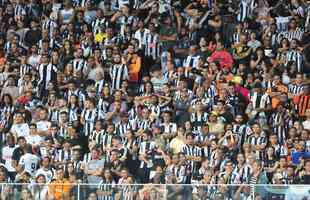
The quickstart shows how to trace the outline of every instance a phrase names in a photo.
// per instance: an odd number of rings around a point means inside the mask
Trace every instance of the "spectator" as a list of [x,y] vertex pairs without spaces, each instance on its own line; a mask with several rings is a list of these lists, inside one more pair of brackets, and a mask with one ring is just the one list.
[[[224,0],[218,1],[122,0],[100,1],[85,0],[65,1],[0,1],[0,145],[1,165],[0,182],[25,183],[42,182],[44,186],[29,188],[35,200],[47,190],[50,198],[83,199],[114,199],[163,198],[158,190],[131,185],[110,186],[106,184],[160,183],[183,184],[197,183],[212,184],[275,184],[307,183],[307,170],[310,146],[309,127],[309,51],[309,3],[305,1]],[[207,198],[211,199],[232,198],[249,199],[249,187],[211,186],[186,187],[179,185],[167,188],[167,199]],[[12,198],[20,198],[20,191],[24,193],[22,198],[30,198],[24,187],[0,187],[3,200],[13,193]],[[268,194],[259,188],[256,192],[259,198],[290,198],[288,194]],[[64,184],[90,183],[78,191],[76,186],[60,186]]]
[[56,199],[56,200],[61,199],[68,199],[69,197],[71,186],[68,180],[64,179],[64,171],[62,168],[58,168],[56,171],[56,179],[53,180],[49,186],[49,198]]

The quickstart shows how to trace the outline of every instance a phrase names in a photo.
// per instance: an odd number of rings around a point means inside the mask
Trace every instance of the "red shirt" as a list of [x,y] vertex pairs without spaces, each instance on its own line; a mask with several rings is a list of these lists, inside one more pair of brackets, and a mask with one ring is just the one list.
[[233,59],[232,55],[228,52],[224,50],[220,50],[222,51],[216,51],[213,53],[212,54],[208,59],[209,62],[219,61],[221,69],[222,68],[227,68],[231,69],[231,68],[233,64]]

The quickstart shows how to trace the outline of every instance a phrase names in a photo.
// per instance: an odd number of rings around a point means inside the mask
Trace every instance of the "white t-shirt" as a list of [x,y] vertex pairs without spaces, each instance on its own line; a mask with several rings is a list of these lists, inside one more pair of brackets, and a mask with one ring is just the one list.
[[16,147],[17,146],[12,147],[6,146],[2,149],[2,159],[6,162],[4,163],[6,168],[9,172],[14,172],[16,171],[14,167],[12,165],[12,159],[13,153]]
[[302,123],[302,124],[304,128],[305,129],[310,130],[310,120],[307,120]]
[[30,135],[26,137],[26,140],[28,144],[35,145],[39,145],[43,140],[43,138],[41,136],[37,135]]
[[49,127],[50,129],[51,123],[52,122],[46,121],[39,121],[35,124],[37,125],[37,129],[39,132],[44,131],[48,131]]
[[50,169],[46,170],[42,168],[41,168],[37,170],[36,175],[36,176],[40,175],[44,175],[46,179],[47,184],[48,183],[51,182],[52,179],[54,175],[54,172]]
[[41,56],[37,55],[31,55],[28,59],[27,63],[31,65],[33,67],[35,67],[39,65],[40,63]]
[[31,174],[32,177],[35,173],[39,165],[40,160],[38,156],[37,156],[33,154],[27,153],[22,156],[21,157],[19,163],[19,165],[23,166],[25,171]]
[[30,132],[29,127],[27,123],[24,123],[20,124],[13,124],[10,131],[11,132],[14,134],[16,134],[17,137],[22,137],[20,136],[26,137],[28,136]]
[[74,9],[72,8],[68,10],[66,10],[64,9],[60,11],[60,15],[61,15],[63,19],[63,23],[66,24],[70,22],[70,20],[74,13]]

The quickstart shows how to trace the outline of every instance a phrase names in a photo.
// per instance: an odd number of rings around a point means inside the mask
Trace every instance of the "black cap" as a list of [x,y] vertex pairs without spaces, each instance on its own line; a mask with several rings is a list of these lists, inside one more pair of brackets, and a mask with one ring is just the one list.
[[254,84],[253,88],[256,88],[261,89],[262,88],[262,84],[259,82],[258,82]]

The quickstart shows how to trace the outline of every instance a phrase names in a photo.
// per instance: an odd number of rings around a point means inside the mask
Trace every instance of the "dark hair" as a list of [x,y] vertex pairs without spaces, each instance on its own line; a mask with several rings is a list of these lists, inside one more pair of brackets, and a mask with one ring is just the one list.
[[13,99],[11,95],[7,93],[6,93],[2,96],[0,105],[2,106],[6,106],[4,104],[4,98],[7,97],[9,98],[9,106],[12,106],[13,104]]
[[32,123],[28,126],[31,127],[37,128],[37,125],[34,123]]
[[25,140],[26,141],[25,137],[23,136],[21,136],[17,138],[17,142],[19,142],[21,140]]
[[193,134],[190,132],[186,134],[186,139],[189,137],[193,138]]
[[37,180],[41,177],[43,177],[45,180],[46,182],[46,177],[45,176],[45,175],[41,174],[37,175],[37,177],[35,179],[37,183]]

